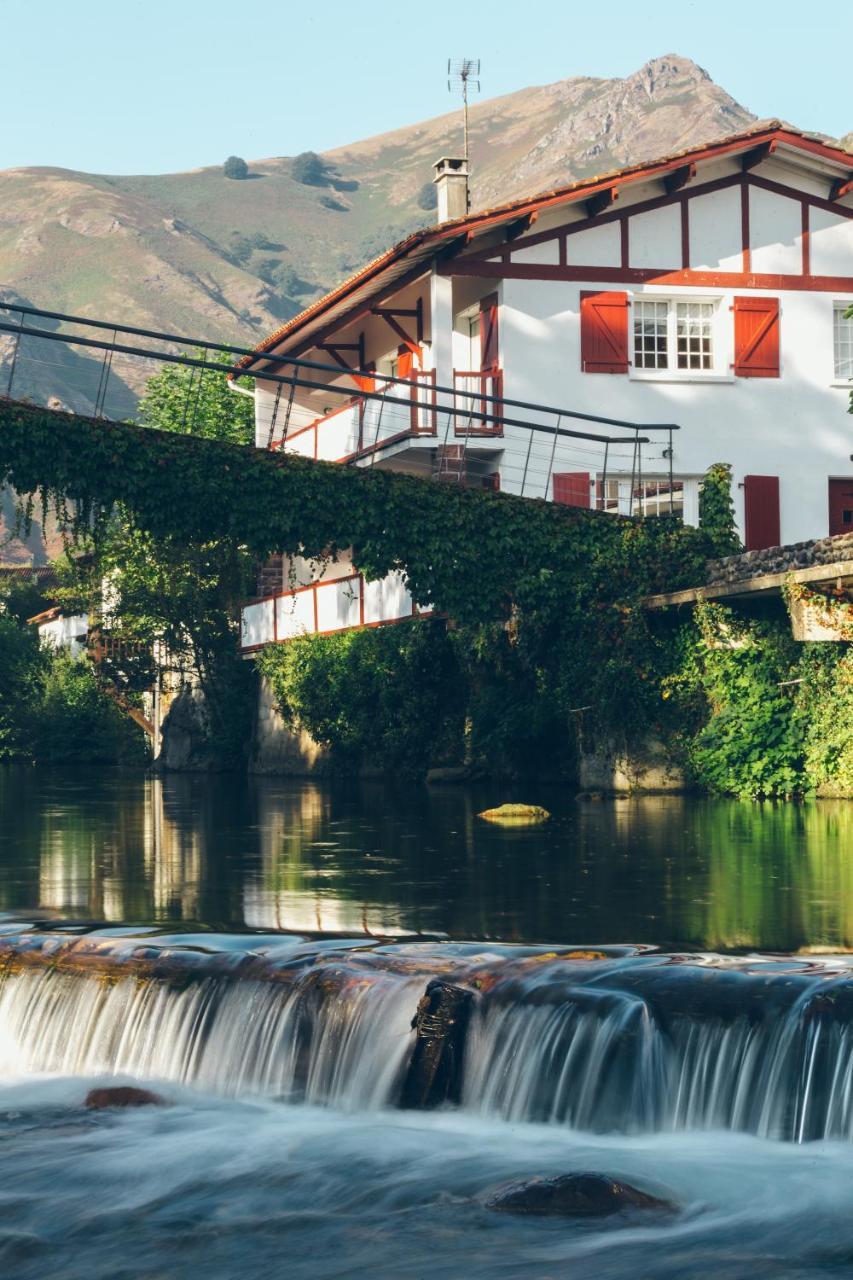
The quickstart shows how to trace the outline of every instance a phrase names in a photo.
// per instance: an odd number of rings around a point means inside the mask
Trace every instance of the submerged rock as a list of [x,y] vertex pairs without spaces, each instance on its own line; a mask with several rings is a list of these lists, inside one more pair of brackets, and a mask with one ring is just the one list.
[[537,1178],[509,1185],[500,1189],[486,1201],[487,1207],[498,1212],[546,1216],[602,1217],[629,1210],[651,1210],[661,1212],[674,1212],[676,1206],[627,1184],[596,1173],[568,1174],[551,1179]]
[[485,820],[506,825],[525,825],[546,822],[550,817],[550,813],[545,809],[539,806],[523,804],[504,804],[499,807],[482,811],[478,816]]
[[473,999],[472,992],[440,980],[431,981],[420,1001],[412,1025],[417,1034],[401,1096],[401,1104],[404,1108],[429,1109],[446,1102],[460,1101],[465,1037]]
[[141,1088],[128,1086],[117,1086],[92,1089],[85,1098],[85,1106],[90,1109],[100,1110],[104,1109],[149,1106],[168,1106],[166,1100],[158,1094]]

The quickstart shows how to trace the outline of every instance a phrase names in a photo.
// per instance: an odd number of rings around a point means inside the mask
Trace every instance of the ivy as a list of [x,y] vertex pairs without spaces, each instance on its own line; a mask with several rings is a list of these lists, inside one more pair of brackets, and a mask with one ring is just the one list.
[[334,752],[338,766],[354,768],[367,764],[401,776],[422,776],[432,764],[458,761],[463,748],[465,693],[463,676],[441,620],[420,623],[408,622],[396,626],[297,639],[285,645],[268,647],[258,658],[259,669],[272,685],[279,711],[290,726],[306,728],[313,738]]
[[699,524],[708,537],[715,557],[723,557],[740,553],[744,549],[736,532],[734,503],[732,496],[732,470],[730,464],[716,463],[710,466],[702,480],[699,496]]
[[[77,530],[86,529],[96,544],[106,545],[116,509],[132,515],[137,558],[146,559],[146,538],[182,557],[210,545],[228,547],[242,561],[280,551],[321,560],[351,546],[357,566],[371,579],[401,568],[414,598],[454,621],[457,662],[464,671],[472,722],[472,750],[489,759],[524,754],[523,745],[547,742],[572,721],[575,709],[593,702],[595,729],[627,739],[645,733],[661,705],[649,672],[658,643],[638,602],[644,593],[690,585],[701,579],[712,547],[707,534],[670,519],[636,521],[504,494],[498,495],[379,470],[351,468],[133,425],[115,425],[31,407],[0,405],[0,479],[52,501],[73,499]],[[177,572],[167,575],[155,592],[169,596],[158,608],[175,608],[175,625],[196,623],[206,610],[204,594],[182,594]],[[119,556],[127,580],[132,549],[124,548]],[[362,651],[347,648],[351,662]]]

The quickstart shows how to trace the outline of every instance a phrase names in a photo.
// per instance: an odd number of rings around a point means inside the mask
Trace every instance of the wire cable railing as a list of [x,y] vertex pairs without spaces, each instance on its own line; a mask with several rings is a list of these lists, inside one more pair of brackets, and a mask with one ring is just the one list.
[[[21,399],[117,422],[132,421],[138,400],[150,375],[168,364],[190,370],[180,428],[190,434],[198,431],[204,379],[225,375],[239,394],[238,378],[254,381],[256,440],[273,448],[323,460],[366,466],[385,465],[442,481],[496,487],[528,497],[556,498],[557,477],[580,476],[577,504],[628,514],[643,513],[643,464],[675,493],[672,440],[677,423],[645,424],[505,397],[493,374],[462,374],[453,387],[435,383],[435,375],[421,370],[408,377],[365,370],[343,371],[339,366],[295,357],[263,354],[252,349],[7,302],[0,307],[0,374],[0,397]],[[656,469],[651,454],[661,441],[660,432],[669,443],[660,456],[668,465]],[[308,405],[320,395],[331,403],[313,412]],[[251,367],[235,368],[235,360],[252,355]],[[567,421],[620,431],[579,429]],[[583,500],[583,476],[587,478],[588,502]],[[58,327],[37,327],[34,318]],[[357,385],[341,385],[344,376]]]

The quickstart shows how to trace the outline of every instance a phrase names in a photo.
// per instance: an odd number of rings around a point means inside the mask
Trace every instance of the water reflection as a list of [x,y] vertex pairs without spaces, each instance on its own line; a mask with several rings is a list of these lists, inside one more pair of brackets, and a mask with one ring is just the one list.
[[769,805],[660,796],[591,804],[548,793],[524,797],[546,804],[556,815],[547,828],[499,830],[478,821],[477,810],[510,796],[461,789],[396,791],[379,784],[332,786],[267,779],[178,776],[162,779],[123,773],[50,773],[0,769],[0,910],[25,911],[36,907],[59,914],[114,920],[200,921],[217,927],[446,932],[453,936],[582,943],[640,941],[723,949],[749,947],[790,950],[805,946],[853,946],[853,803],[840,801]]

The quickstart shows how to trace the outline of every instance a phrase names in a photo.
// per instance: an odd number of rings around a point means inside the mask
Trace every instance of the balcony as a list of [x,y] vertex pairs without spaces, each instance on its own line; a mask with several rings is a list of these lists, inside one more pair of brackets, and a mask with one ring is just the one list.
[[243,607],[241,614],[241,648],[244,653],[251,653],[270,643],[287,641],[301,636],[331,634],[352,629],[395,623],[430,614],[431,610],[418,607],[412,599],[401,574],[395,572],[377,581],[368,582],[360,573],[354,573],[335,579],[313,583],[257,600]]

